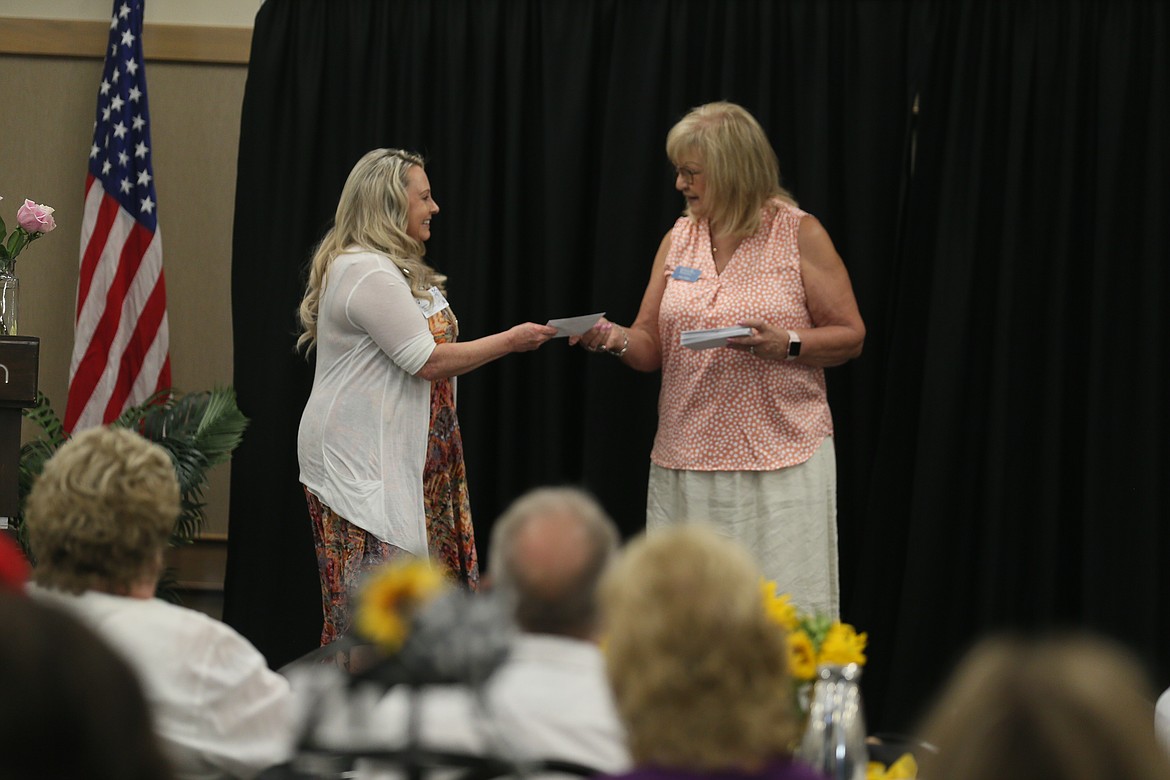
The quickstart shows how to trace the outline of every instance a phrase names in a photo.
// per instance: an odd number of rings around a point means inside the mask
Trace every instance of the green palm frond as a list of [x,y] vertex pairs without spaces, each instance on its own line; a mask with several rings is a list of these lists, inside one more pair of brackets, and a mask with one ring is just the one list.
[[141,415],[130,421],[140,429],[144,436],[160,443],[166,440],[191,442],[206,457],[208,467],[226,461],[240,442],[248,421],[238,409],[233,389],[220,387],[210,391],[171,398],[164,402],[143,408]]
[[[160,408],[164,408],[174,403],[175,393],[174,389],[165,389],[156,392],[139,405],[127,408],[117,419],[109,424],[114,427],[130,428],[141,432],[142,421],[154,411]],[[152,437],[146,436],[153,441]]]
[[198,429],[197,434],[200,449],[208,460],[208,465],[213,466],[227,461],[241,442],[243,433],[248,423],[247,419],[238,408],[235,394],[233,388],[217,388],[208,394]]
[[190,394],[181,397],[171,396],[161,403],[143,410],[142,417],[134,422],[143,435],[164,447],[171,457],[180,485],[182,500],[182,510],[173,535],[172,544],[179,545],[190,543],[205,523],[205,506],[203,495],[208,469],[212,466],[227,461],[241,440],[249,420],[237,408],[234,391],[230,388],[217,388],[212,391]]
[[42,435],[38,441],[43,440],[54,450],[68,438],[64,430],[62,421],[53,409],[49,400],[42,391],[37,391],[34,406],[23,410],[23,416],[35,424],[41,429]]
[[180,500],[181,511],[169,540],[170,547],[182,547],[193,543],[205,520],[205,510],[206,504],[201,500],[201,496],[183,495]]

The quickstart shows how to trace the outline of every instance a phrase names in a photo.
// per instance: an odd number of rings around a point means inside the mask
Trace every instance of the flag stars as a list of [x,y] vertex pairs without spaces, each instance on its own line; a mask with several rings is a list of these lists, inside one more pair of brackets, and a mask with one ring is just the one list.
[[93,139],[90,151],[91,170],[102,179],[109,194],[116,197],[123,207],[144,223],[153,223],[156,218],[157,205],[154,199],[154,177],[150,167],[152,153],[147,138],[149,124],[145,86],[142,82],[144,67],[140,57],[142,42],[140,23],[142,0],[115,0],[114,13],[111,20],[105,69],[102,73]]

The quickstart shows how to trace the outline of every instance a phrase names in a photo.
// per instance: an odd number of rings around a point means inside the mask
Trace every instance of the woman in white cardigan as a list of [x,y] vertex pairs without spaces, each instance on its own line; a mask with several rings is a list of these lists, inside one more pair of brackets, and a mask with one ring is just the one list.
[[556,334],[555,328],[528,322],[476,340],[455,344],[459,325],[445,297],[445,278],[423,260],[433,216],[439,212],[421,156],[396,149],[375,149],[358,160],[344,185],[333,224],[316,250],[299,314],[303,330],[297,345],[317,352],[313,388],[302,416],[298,436],[300,474],[312,520],[321,579],[324,620],[321,645],[328,644],[349,629],[348,600],[364,571],[403,554],[436,559],[465,587],[475,588],[479,575],[452,378],[511,353],[534,350]]

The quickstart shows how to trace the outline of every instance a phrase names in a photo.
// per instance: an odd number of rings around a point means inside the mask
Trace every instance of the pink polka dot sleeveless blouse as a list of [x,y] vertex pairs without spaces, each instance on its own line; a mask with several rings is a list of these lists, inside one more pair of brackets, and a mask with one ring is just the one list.
[[[716,273],[707,220],[679,219],[673,230],[665,268],[667,280],[659,314],[659,333],[662,351],[662,382],[659,403],[659,425],[650,460],[663,468],[703,471],[766,471],[797,465],[807,460],[833,430],[823,370],[789,361],[764,359],[744,351],[722,348],[695,351],[679,346],[682,331],[732,326],[747,318],[760,318],[781,328],[812,328],[801,273],[797,232],[804,211],[782,201],[772,201],[762,212],[761,225],[755,234],[743,240],[721,274]],[[700,271],[696,282],[673,277],[678,266]]]

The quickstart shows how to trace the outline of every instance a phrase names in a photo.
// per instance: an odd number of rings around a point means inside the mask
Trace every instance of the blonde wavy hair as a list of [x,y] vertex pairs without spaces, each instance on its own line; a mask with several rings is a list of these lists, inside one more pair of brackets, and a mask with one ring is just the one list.
[[761,575],[746,550],[700,526],[685,526],[653,532],[633,540],[606,576],[601,589],[608,670],[618,709],[627,730],[629,749],[636,764],[704,770],[755,768],[768,760],[790,757],[798,736],[784,630],[767,618],[761,596]]
[[1031,640],[1002,636],[983,640],[965,657],[930,712],[920,735],[938,751],[921,754],[921,777],[954,780],[1094,780],[1105,777],[1121,780],[1170,777],[1170,761],[1155,737],[1153,693],[1140,663],[1120,646],[1095,636],[1067,636]]
[[41,475],[35,481],[27,501],[26,518],[32,552],[36,560],[33,579],[42,586],[74,593],[94,590],[124,594],[134,586],[155,579],[161,571],[162,555],[180,511],[180,491],[175,469],[166,451],[130,430],[100,427],[87,430],[72,437],[47,461]]
[[310,266],[307,287],[298,311],[302,332],[298,338],[297,347],[307,352],[315,348],[320,300],[327,284],[329,268],[336,257],[348,248],[355,247],[387,255],[409,280],[412,294],[417,298],[426,298],[430,287],[435,286],[445,293],[446,276],[440,274],[424,261],[425,244],[407,234],[409,198],[407,192],[409,171],[414,167],[425,168],[424,161],[418,154],[397,149],[376,149],[367,153],[354,165],[343,187],[333,224],[316,248]]
[[[694,108],[669,131],[666,141],[666,154],[675,166],[680,166],[688,156],[698,156],[706,181],[706,193],[711,204],[708,219],[726,233],[742,237],[755,233],[760,224],[760,211],[777,198],[796,206],[796,200],[781,184],[778,159],[761,125],[747,110],[731,102],[713,102]],[[694,218],[688,205],[686,216]]]

